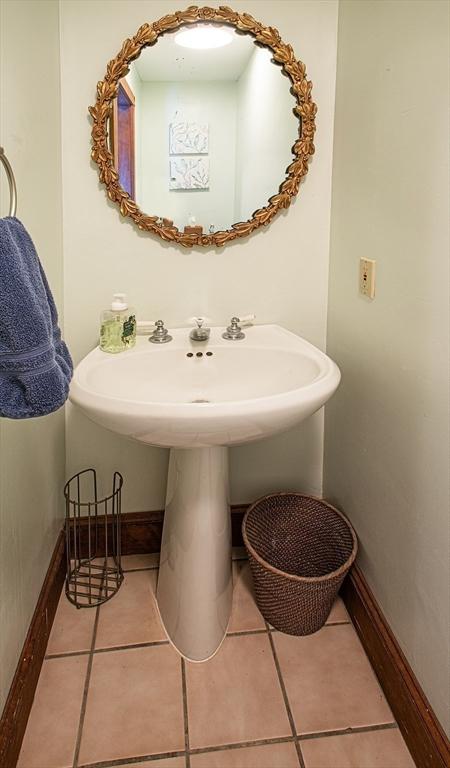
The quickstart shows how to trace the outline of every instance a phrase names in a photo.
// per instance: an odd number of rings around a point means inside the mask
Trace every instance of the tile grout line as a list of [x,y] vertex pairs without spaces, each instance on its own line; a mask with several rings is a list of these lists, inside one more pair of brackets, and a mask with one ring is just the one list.
[[357,726],[325,731],[320,731],[304,734],[300,734],[296,737],[302,741],[312,740],[337,736],[343,736],[355,734],[381,731],[385,730],[398,729],[398,725],[396,721],[386,723],[376,724],[365,726]]
[[184,728],[185,750],[185,758],[186,768],[190,768],[191,765],[190,760],[190,750],[189,727],[188,717],[187,694],[186,667],[185,660],[182,656],[181,661],[182,690],[183,710]]
[[265,634],[267,633],[267,629],[254,629],[250,630],[239,630],[227,632],[226,636],[229,637],[237,637],[250,635]]
[[202,747],[189,750],[191,755],[195,755],[206,754],[214,752],[220,752],[231,751],[249,747],[264,746],[288,743],[294,743],[294,736],[289,736],[287,737],[278,737],[248,741],[217,745],[210,747]]
[[70,651],[51,654],[46,654],[44,658],[45,661],[50,661],[54,659],[58,659],[62,658],[78,656],[88,655],[92,652],[89,650],[82,650],[78,651]]
[[168,640],[162,640],[158,641],[152,641],[123,645],[100,648],[95,648],[91,650],[64,652],[57,654],[46,655],[45,660],[59,659],[60,658],[93,654],[96,655],[101,653],[105,653],[117,651],[124,651],[139,648],[152,647],[170,644]]
[[[102,648],[94,648],[94,650],[86,650],[62,652],[61,653],[49,654],[44,657],[46,661],[68,657],[87,655],[93,653],[94,655],[111,652],[129,650],[140,648],[160,646],[169,644],[170,640],[160,640],[138,643],[133,643],[125,645],[114,646]],[[232,637],[266,633],[267,629],[254,629],[252,630],[242,630],[228,632],[227,635]]]
[[117,651],[124,651],[143,648],[152,647],[157,647],[165,645],[169,645],[169,640],[161,640],[159,641],[154,641],[131,644],[101,648],[97,648],[92,651],[93,655],[95,655]]
[[[343,736],[361,733],[394,729],[399,729],[396,722],[367,726],[357,726],[353,728],[341,729],[317,732],[296,736],[278,737],[225,744],[189,749],[190,755],[205,754],[252,747],[295,742],[296,738],[300,740],[311,740],[336,736]],[[176,751],[146,755],[126,757],[111,760],[79,765],[78,768],[120,768],[124,765],[145,762],[158,764],[158,760],[184,756],[185,751]]]
[[294,742],[297,753],[298,760],[300,768],[306,768],[300,744],[297,736],[295,723],[289,702],[286,689],[282,675],[281,669],[276,651],[272,632],[269,630],[269,626],[266,621],[268,636],[276,669],[283,698],[292,734],[294,738]]
[[[290,736],[286,737],[279,737],[240,742],[189,749],[189,756],[193,755],[208,754],[214,752],[218,752],[231,751],[249,747],[271,745],[294,742],[294,737]],[[121,768],[121,766],[140,762],[156,763],[160,760],[181,756],[187,756],[187,751],[156,753],[152,755],[146,755],[118,758],[117,760],[103,761],[81,765],[77,768]]]
[[78,768],[78,761],[80,749],[86,710],[87,700],[90,682],[96,638],[100,612],[100,606],[97,606],[91,643],[91,649],[89,655],[82,701],[78,729],[73,761],[73,768]]
[[164,759],[168,759],[185,756],[185,752],[183,750],[174,751],[161,753],[156,753],[152,755],[145,755],[126,757],[92,763],[81,764],[78,768],[122,768],[122,766],[127,766],[130,764],[146,762],[150,765]]

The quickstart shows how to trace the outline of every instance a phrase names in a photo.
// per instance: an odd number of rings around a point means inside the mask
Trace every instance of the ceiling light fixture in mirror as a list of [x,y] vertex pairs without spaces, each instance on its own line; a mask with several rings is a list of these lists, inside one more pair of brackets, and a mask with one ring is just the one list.
[[227,7],[212,8],[192,6],[140,27],[135,36],[126,40],[117,56],[109,62],[104,79],[98,83],[96,104],[88,109],[92,118],[92,159],[98,164],[100,179],[106,186],[109,198],[142,229],[184,246],[221,246],[270,223],[278,212],[290,206],[308,169],[308,161],[313,153],[316,109],[311,97],[312,83],[307,80],[304,63],[296,59],[292,47],[282,41],[277,30],[263,25],[248,14],[240,14]]

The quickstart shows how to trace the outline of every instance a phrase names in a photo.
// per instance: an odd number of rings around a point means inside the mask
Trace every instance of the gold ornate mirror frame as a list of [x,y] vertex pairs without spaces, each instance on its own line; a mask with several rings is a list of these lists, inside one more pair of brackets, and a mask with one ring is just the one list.
[[[91,158],[98,164],[100,180],[105,184],[109,199],[119,205],[121,216],[129,216],[141,230],[150,231],[164,240],[178,243],[185,247],[202,246],[222,246],[236,238],[246,236],[262,226],[269,224],[280,210],[288,208],[299,189],[300,181],[307,175],[309,159],[314,152],[314,139],[316,106],[311,97],[312,83],[306,79],[306,69],[304,64],[296,59],[291,45],[284,43],[275,27],[265,26],[246,13],[240,14],[225,6],[216,8],[191,6],[185,10],[166,15],[155,22],[142,25],[133,38],[125,40],[119,53],[108,63],[104,80],[97,83],[97,97],[95,105],[88,108],[93,121]],[[291,81],[291,93],[295,96],[296,104],[293,110],[299,120],[299,135],[292,148],[294,158],[286,170],[286,176],[275,195],[269,198],[267,205],[255,211],[249,220],[233,224],[231,229],[210,234],[194,234],[181,232],[174,224],[167,225],[160,217],[145,215],[137,204],[120,185],[112,154],[108,142],[108,121],[112,113],[114,99],[117,94],[119,81],[129,72],[129,64],[139,56],[142,49],[155,44],[160,36],[186,25],[205,22],[233,26],[238,32],[251,35],[259,45],[269,48],[273,55],[272,60]]]

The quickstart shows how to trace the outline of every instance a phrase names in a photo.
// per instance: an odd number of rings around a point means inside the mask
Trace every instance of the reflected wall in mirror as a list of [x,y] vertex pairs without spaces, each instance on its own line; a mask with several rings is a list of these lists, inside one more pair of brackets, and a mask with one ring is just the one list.
[[92,158],[97,162],[110,199],[118,203],[122,214],[130,216],[142,228],[183,245],[221,245],[269,223],[281,208],[287,208],[295,196],[313,150],[315,106],[311,99],[311,84],[306,78],[304,65],[295,59],[291,46],[282,42],[278,32],[245,14],[240,15],[229,9],[190,8],[141,27],[135,37],[126,41],[117,57],[109,63],[104,81],[98,84],[96,105],[89,110],[94,121]]

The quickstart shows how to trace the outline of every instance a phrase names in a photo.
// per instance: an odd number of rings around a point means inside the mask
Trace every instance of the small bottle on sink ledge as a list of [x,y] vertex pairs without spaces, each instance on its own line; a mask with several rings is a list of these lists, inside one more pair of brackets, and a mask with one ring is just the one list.
[[101,315],[100,340],[100,349],[105,352],[110,353],[116,353],[124,351],[134,346],[136,342],[136,319],[134,309],[128,306],[126,299],[126,295],[122,293],[118,293],[113,296],[111,308],[103,311]]
[[195,216],[191,215],[188,218],[188,224],[184,228],[184,234],[190,234],[203,235],[203,228],[201,225],[197,225]]

